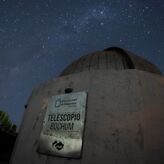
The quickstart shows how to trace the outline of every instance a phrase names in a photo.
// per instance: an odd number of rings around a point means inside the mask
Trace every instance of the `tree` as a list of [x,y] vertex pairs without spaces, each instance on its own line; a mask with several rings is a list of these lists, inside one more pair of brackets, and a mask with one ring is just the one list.
[[15,134],[16,132],[16,128],[17,128],[15,124],[12,124],[11,120],[10,120],[9,116],[6,112],[2,111],[0,111],[0,130],[3,131],[4,131]]

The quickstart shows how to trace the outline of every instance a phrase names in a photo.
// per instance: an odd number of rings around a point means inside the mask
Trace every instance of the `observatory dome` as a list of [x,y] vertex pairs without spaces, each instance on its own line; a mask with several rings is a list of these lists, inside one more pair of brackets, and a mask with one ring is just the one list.
[[135,69],[149,72],[159,74],[161,74],[160,70],[158,68],[148,61],[132,53],[121,48],[115,47],[111,47],[101,51],[96,52],[83,56],[76,60],[65,69],[60,75],[60,76],[77,73],[85,71],[94,70],[118,70],[131,69]]
[[116,47],[112,47],[107,49],[86,55],[78,59],[71,64],[62,72],[60,76],[48,81],[34,89],[30,97],[27,102],[25,112],[10,162],[10,164],[35,164],[39,163],[50,164],[54,163],[59,164],[88,164],[92,163],[97,164],[157,164],[164,164],[164,87],[164,76],[160,72],[157,67],[146,60],[126,50]]

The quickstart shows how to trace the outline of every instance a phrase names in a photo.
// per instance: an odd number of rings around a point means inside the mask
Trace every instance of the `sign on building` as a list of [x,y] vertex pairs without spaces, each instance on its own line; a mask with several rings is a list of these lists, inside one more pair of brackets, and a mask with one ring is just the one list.
[[43,154],[54,155],[66,157],[77,158],[81,156],[82,145],[83,139],[83,134],[85,121],[86,101],[87,97],[87,93],[85,92],[75,92],[77,93],[72,93],[53,96],[53,97],[49,99],[48,107],[47,110],[43,123],[43,128],[41,132],[39,141],[38,152],[43,153]]

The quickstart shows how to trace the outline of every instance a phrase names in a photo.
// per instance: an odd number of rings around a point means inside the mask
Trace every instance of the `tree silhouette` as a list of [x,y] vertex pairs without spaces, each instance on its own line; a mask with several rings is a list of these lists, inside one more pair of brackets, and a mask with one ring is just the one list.
[[16,126],[15,124],[12,124],[11,119],[10,121],[9,115],[5,112],[1,110],[0,111],[0,130],[3,131],[4,131],[15,134],[16,132],[17,127]]
[[9,163],[9,161],[12,151],[15,141],[17,136],[16,129],[17,128],[15,124],[12,124],[11,119],[10,121],[9,115],[5,112],[1,110],[0,111],[0,163],[7,163],[5,164]]

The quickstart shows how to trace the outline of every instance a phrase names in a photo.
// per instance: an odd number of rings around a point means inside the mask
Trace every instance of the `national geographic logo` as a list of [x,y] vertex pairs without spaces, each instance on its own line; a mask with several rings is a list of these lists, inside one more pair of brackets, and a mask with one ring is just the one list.
[[58,98],[55,102],[55,107],[58,108],[61,106],[66,105],[76,105],[77,103],[77,98],[68,99],[64,99]]

